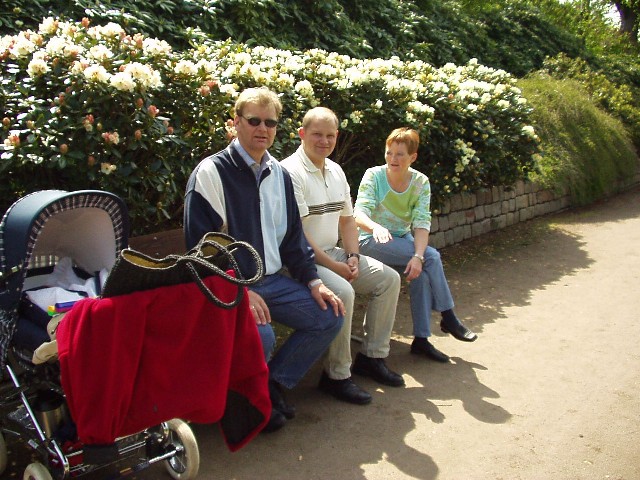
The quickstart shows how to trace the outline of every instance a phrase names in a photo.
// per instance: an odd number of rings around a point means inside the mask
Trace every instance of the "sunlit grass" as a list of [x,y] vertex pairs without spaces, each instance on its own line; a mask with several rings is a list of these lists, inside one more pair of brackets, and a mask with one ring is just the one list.
[[570,191],[573,205],[584,205],[614,191],[618,180],[632,176],[637,170],[637,157],[635,149],[622,122],[598,108],[585,90],[578,82],[570,80],[557,80],[546,76],[524,79],[518,82],[529,102],[533,105],[536,130],[542,141],[544,152],[540,162],[540,173],[533,178],[545,187],[560,191]]

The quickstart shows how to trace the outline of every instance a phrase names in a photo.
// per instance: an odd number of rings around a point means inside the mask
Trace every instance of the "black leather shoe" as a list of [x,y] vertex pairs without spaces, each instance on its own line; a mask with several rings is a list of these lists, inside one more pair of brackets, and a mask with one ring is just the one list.
[[354,383],[351,377],[341,380],[332,379],[323,371],[318,387],[322,391],[331,395],[340,400],[351,403],[361,405],[369,404],[373,397],[367,392]]
[[287,404],[284,398],[282,391],[282,387],[278,383],[271,379],[269,381],[269,391],[270,397],[272,404],[273,409],[276,409],[288,419],[294,418],[296,411],[294,406]]
[[352,372],[362,376],[367,376],[382,384],[395,387],[405,386],[404,380],[402,376],[390,370],[387,366],[383,358],[374,358],[368,357],[360,353],[358,353],[352,367]]
[[477,339],[477,335],[470,330],[458,320],[454,320],[446,321],[443,319],[440,323],[441,330],[445,333],[449,333],[455,338],[461,341],[472,342]]
[[276,431],[282,428],[286,423],[286,417],[280,412],[274,408],[272,408],[271,415],[268,423],[263,428],[261,432],[264,433],[271,433]]
[[411,350],[410,350],[412,354],[425,355],[429,358],[433,360],[438,362],[445,363],[449,362],[449,357],[445,354],[436,349],[426,338],[415,338],[411,345]]

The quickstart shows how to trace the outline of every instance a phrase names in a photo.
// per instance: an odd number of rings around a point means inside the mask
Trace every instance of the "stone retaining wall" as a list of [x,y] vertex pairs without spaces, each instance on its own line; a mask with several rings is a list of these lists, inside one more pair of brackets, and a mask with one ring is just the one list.
[[[560,211],[571,206],[570,196],[566,193],[559,194],[543,189],[531,182],[518,181],[512,188],[496,187],[474,193],[457,194],[446,200],[439,212],[434,211],[429,244],[437,249],[456,244],[468,239],[543,215]],[[181,228],[138,237],[130,238],[130,246],[157,258],[173,253],[181,253],[185,251],[183,234]],[[620,192],[640,183],[640,173],[635,177],[619,183],[612,191]]]
[[[456,194],[446,200],[441,208],[433,213],[429,244],[437,249],[456,244],[468,239],[543,215],[563,210],[571,206],[571,200],[568,193],[559,194],[540,188],[537,184],[530,182],[518,181],[512,188],[496,187],[472,193]],[[613,190],[617,193],[640,183],[640,174],[635,177],[619,183]]]

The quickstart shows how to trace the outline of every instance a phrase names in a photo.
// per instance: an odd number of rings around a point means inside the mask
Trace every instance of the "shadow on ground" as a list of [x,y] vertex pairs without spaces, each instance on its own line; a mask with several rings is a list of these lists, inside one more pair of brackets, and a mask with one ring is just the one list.
[[[453,409],[460,407],[477,421],[488,424],[507,424],[514,415],[497,404],[502,393],[483,383],[481,373],[491,367],[463,359],[465,353],[474,348],[499,348],[499,340],[482,338],[487,325],[509,323],[508,308],[529,305],[534,292],[556,286],[566,277],[589,268],[592,264],[580,235],[580,224],[619,221],[640,215],[640,203],[629,204],[631,192],[604,201],[588,208],[572,210],[530,221],[447,248],[441,252],[456,304],[456,312],[481,338],[472,345],[460,345],[439,331],[436,313],[433,320],[434,344],[446,351],[455,350],[450,364],[438,365],[407,353],[413,332],[405,285],[399,303],[389,365],[404,374],[407,384],[405,389],[382,388],[367,379],[357,379],[358,384],[374,394],[375,402],[366,407],[340,403],[315,389],[321,371],[318,364],[288,396],[298,409],[297,417],[282,431],[269,435],[260,435],[242,450],[230,454],[216,425],[193,425],[201,455],[201,478],[248,480],[253,478],[334,479],[364,480],[382,460],[397,471],[388,477],[401,476],[431,480],[439,477],[440,469],[429,454],[430,446],[438,440],[436,431]],[[136,476],[145,479],[167,478],[159,465]],[[25,468],[14,460],[2,478],[13,478]],[[354,334],[361,336],[362,302],[359,298],[359,308],[354,320]],[[10,458],[19,446],[11,445]]]

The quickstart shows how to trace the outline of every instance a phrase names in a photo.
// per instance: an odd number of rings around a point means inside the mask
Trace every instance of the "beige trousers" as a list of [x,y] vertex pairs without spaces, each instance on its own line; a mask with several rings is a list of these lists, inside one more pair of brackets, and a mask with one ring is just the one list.
[[[331,344],[324,360],[324,368],[330,378],[338,380],[349,378],[352,360],[351,351],[351,332],[355,293],[369,296],[363,324],[364,335],[361,351],[364,355],[374,358],[384,358],[388,356],[390,347],[390,338],[394,324],[401,281],[397,271],[373,258],[361,255],[359,263],[359,277],[352,283],[325,267],[317,265],[318,274],[327,287],[340,297],[345,306],[344,324],[338,334]],[[346,251],[337,247],[325,252],[335,260],[346,262]]]

